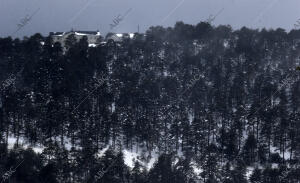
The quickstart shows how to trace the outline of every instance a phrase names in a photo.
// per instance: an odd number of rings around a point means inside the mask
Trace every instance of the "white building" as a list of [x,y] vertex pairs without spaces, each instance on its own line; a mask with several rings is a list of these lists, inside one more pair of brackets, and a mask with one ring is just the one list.
[[122,33],[124,34],[117,33],[113,33],[108,35],[107,34],[106,41],[113,40],[115,42],[122,42],[123,40],[123,39],[127,38],[131,39],[134,38],[135,34],[133,33]]
[[72,30],[68,32],[51,32],[50,35],[52,38],[54,43],[57,42],[61,43],[62,47],[65,47],[65,42],[67,37],[73,34],[75,37],[77,41],[78,41],[84,37],[85,36],[86,36],[90,47],[94,47],[99,44],[100,44],[100,40],[98,39],[102,36],[101,35],[99,31],[74,31]]

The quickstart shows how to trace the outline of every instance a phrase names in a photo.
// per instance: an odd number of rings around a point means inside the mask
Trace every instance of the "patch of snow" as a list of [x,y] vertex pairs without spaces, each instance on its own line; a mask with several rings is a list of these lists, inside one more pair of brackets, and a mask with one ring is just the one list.
[[153,157],[152,157],[148,163],[146,165],[147,170],[149,171],[151,169],[158,158],[157,156],[157,158]]
[[234,107],[233,106],[232,110],[234,113],[238,110]]
[[100,157],[104,156],[104,153],[109,149],[109,145],[106,146],[106,147],[99,151],[101,152],[98,153],[98,157]]
[[249,180],[254,170],[254,167],[248,167],[246,171],[246,176],[247,180]]
[[87,46],[92,47],[96,47],[96,44],[90,44]]
[[229,43],[226,39],[223,44],[224,47],[227,48],[229,47]]
[[270,149],[271,153],[278,153],[281,158],[283,158],[283,153],[284,155],[284,159],[287,160],[290,158],[290,153],[291,152],[287,151],[280,153],[280,149],[277,148],[273,146],[271,146]]
[[191,124],[194,118],[194,116],[192,112],[190,110],[188,113],[188,119],[190,124]]
[[72,146],[71,144],[71,140],[70,139],[65,137],[64,140],[64,145],[67,150],[71,150]]
[[274,163],[272,163],[271,166],[272,169],[278,168],[278,164]]
[[196,163],[193,163],[191,167],[192,167],[195,174],[198,175],[204,171],[200,168],[196,166]]
[[134,167],[134,163],[137,159],[137,158],[139,155],[137,153],[131,152],[127,150],[124,150],[122,151],[124,155],[124,162],[128,167],[132,168]]
[[40,153],[41,154],[43,152],[44,148],[45,147],[31,147],[35,153]]
[[[19,145],[25,149],[29,148],[33,148],[31,149],[36,153],[42,153],[42,152],[44,148],[45,147],[39,146],[34,146],[34,147],[26,143],[25,144],[24,138],[20,137],[19,140]],[[13,136],[9,136],[8,139],[8,149],[13,149],[13,148],[17,141],[17,138]]]
[[115,111],[115,103],[113,102],[111,107],[112,111],[113,114]]
[[151,169],[158,158],[158,155],[153,151],[151,152],[152,156],[150,160],[147,162],[140,160],[140,152],[136,152],[136,150],[131,151],[126,149],[124,150],[122,150],[122,151],[124,155],[124,162],[128,167],[133,168],[136,161],[137,161],[143,165],[144,166],[145,166],[148,171]]

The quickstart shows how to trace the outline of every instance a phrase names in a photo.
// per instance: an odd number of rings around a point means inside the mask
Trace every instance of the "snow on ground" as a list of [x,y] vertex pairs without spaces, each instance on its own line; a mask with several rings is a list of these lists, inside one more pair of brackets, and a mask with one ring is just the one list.
[[254,167],[248,167],[246,171],[246,176],[247,180],[249,180],[251,175],[252,175],[253,171],[254,171]]
[[[135,167],[134,166],[135,161],[137,161],[143,165],[144,166],[145,166],[148,171],[151,169],[158,158],[159,155],[153,150],[151,153],[151,158],[147,161],[145,161],[141,160],[141,151],[137,152],[135,148],[131,151],[126,149],[122,151],[124,155],[124,163],[131,168]],[[148,153],[147,155],[149,155]]]
[[274,163],[272,163],[271,166],[272,169],[278,168],[278,164]]
[[[135,146],[132,150],[126,149],[122,150],[122,151],[124,158],[124,163],[129,167],[132,169],[133,168],[136,161],[137,161],[141,164],[149,171],[154,165],[157,160],[158,160],[159,154],[157,149],[152,150],[150,159],[147,160],[149,161],[143,160],[142,161],[141,155],[144,154],[145,158],[149,157],[149,152],[145,152],[143,148],[139,148],[138,152]],[[191,162],[192,166],[193,169],[195,174],[198,175],[204,171],[200,168],[196,166],[198,165],[194,162]],[[104,148],[98,152],[98,157],[102,157],[112,144],[110,140],[110,145],[108,145]],[[179,148],[177,155],[178,157],[182,157],[183,155],[182,151]]]
[[90,44],[87,46],[92,47],[96,47],[98,45],[94,44]]
[[134,166],[134,163],[137,159],[138,161],[138,158],[139,154],[132,152],[131,152],[127,150],[124,150],[122,151],[124,155],[124,163],[131,168],[135,167]]
[[[23,138],[20,137],[19,140],[19,145],[25,148],[25,149],[30,148],[32,148],[35,153],[42,153],[42,152],[44,148],[45,147],[39,146],[34,146],[34,147],[25,142]],[[13,136],[9,136],[8,139],[8,149],[13,149],[13,148],[17,141],[17,138]]]
[[104,153],[109,149],[109,145],[106,146],[106,147],[99,151],[101,152],[98,153],[98,157],[100,157],[104,156]]
[[[138,152],[134,147],[132,151],[131,151],[127,149],[122,150],[124,157],[124,162],[128,167],[133,168],[134,166],[135,161],[137,161],[144,165],[148,171],[154,166],[154,164],[158,159],[159,155],[157,149],[155,149],[151,152],[151,156],[149,156],[149,152],[145,153],[145,157],[149,157],[151,158],[147,160],[149,161],[141,160],[141,155],[144,149],[140,148]],[[32,146],[28,143],[25,142],[24,138],[19,137],[19,145],[26,149],[28,148],[32,148],[35,153],[42,153],[44,148],[45,147],[39,146]],[[16,144],[17,138],[13,136],[9,136],[8,139],[8,148],[13,150],[14,144]],[[71,143],[71,140],[67,138],[64,138],[65,149],[70,150],[72,146],[73,147]],[[111,143],[110,142],[107,146],[98,152],[98,157],[100,157],[104,156],[104,153],[108,150],[111,145]],[[198,175],[202,172],[201,168],[197,167],[195,162],[192,162],[192,166],[196,175]],[[177,155],[182,158],[183,154],[183,153],[179,150]]]
[[[279,154],[282,159],[283,157],[283,153],[280,153],[280,150],[277,148],[273,146],[270,147],[271,153],[278,153]],[[285,151],[284,154],[284,159],[287,160],[290,158],[290,152],[289,151]]]
[[[150,160],[148,162],[141,160],[140,155],[141,157],[141,151],[137,152],[135,148],[131,151],[127,149],[122,150],[122,151],[124,158],[124,162],[128,167],[133,168],[136,161],[137,161],[146,167],[147,170],[150,170],[153,166],[155,162],[158,158],[158,155],[153,151],[151,152],[152,156]],[[107,146],[98,152],[98,157],[100,157],[104,156],[105,152],[109,149],[110,145],[107,145]]]
[[150,170],[151,169],[158,158],[159,157],[152,157],[148,163],[146,165],[147,170]]
[[195,174],[198,175],[204,171],[200,168],[196,166],[196,163],[193,163],[192,166],[193,169]]

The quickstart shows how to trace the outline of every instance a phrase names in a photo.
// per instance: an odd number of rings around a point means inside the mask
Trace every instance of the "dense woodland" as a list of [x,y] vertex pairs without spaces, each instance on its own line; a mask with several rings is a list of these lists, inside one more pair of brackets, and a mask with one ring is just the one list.
[[[300,30],[286,31],[282,29],[270,30],[256,30],[245,28],[234,30],[229,26],[214,27],[204,21],[194,26],[178,22],[174,27],[164,28],[159,26],[149,28],[145,34],[136,34],[134,38],[124,37],[123,41],[118,43],[109,40],[95,47],[88,47],[87,39],[76,40],[73,36],[68,37],[65,49],[58,43],[53,43],[51,38],[38,34],[22,39],[0,38],[0,75],[1,87],[0,110],[0,176],[22,162],[10,178],[10,183],[36,183],[40,182],[55,183],[99,182],[116,183],[181,183],[185,182],[224,183],[300,183],[300,71],[296,69],[300,61]],[[129,168],[124,162],[122,149],[141,151],[141,161],[136,161],[134,168]],[[149,171],[143,166],[142,160],[147,162],[152,156],[156,151],[160,156]],[[22,139],[33,147],[40,146],[45,147],[42,153],[36,153],[30,148],[25,148],[18,142]],[[8,149],[8,139],[12,136],[18,139],[13,149]],[[110,145],[104,156],[98,156],[99,151]],[[192,166],[202,170],[199,174],[194,172]],[[252,168],[251,176],[246,177],[247,171]],[[99,170],[105,170],[104,175],[99,176]]]

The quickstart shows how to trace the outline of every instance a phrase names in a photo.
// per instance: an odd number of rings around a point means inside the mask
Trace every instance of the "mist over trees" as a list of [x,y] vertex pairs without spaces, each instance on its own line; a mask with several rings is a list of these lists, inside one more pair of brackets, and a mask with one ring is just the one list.
[[[10,178],[10,182],[59,182],[162,183],[202,182],[209,183],[220,182],[283,183],[298,183],[300,178],[300,72],[296,68],[300,63],[300,30],[293,30],[287,33],[284,29],[268,30],[255,30],[244,27],[235,31],[229,26],[221,26],[215,27],[203,21],[194,26],[178,21],[174,27],[164,28],[159,26],[149,28],[144,35],[136,33],[133,39],[126,37],[119,43],[108,41],[95,47],[89,47],[86,38],[76,41],[73,36],[66,40],[66,51],[49,37],[38,34],[22,39],[0,38],[0,73],[1,87],[0,110],[0,175],[24,161]],[[131,169],[124,162],[122,149],[137,151],[141,149],[147,155],[140,157],[149,160],[153,151],[157,151],[160,155],[153,167],[148,171],[138,160]],[[21,138],[34,147],[38,145],[45,147],[42,153],[38,154],[30,148],[24,150],[20,142]],[[13,150],[8,149],[8,138],[13,135],[17,140]],[[97,153],[108,145],[112,145],[100,158]],[[199,174],[195,173],[192,167],[197,167],[202,170]],[[105,170],[110,167],[100,178],[98,170]],[[66,148],[67,141],[70,146],[70,150]],[[253,170],[249,176],[249,168]]]

